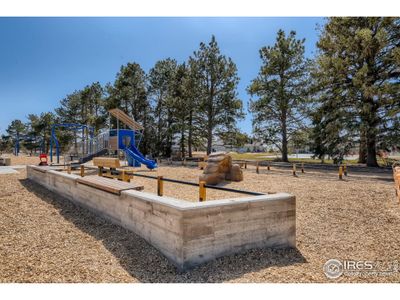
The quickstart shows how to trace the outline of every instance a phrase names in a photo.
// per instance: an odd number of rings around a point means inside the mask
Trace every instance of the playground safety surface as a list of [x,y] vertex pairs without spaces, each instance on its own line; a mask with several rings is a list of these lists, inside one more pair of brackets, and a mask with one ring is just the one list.
[[[343,276],[334,280],[326,278],[322,268],[325,262],[333,258],[339,259],[366,260],[391,262],[400,259],[400,207],[394,194],[393,182],[384,178],[352,175],[340,182],[334,173],[306,173],[294,178],[288,170],[262,171],[257,175],[253,166],[243,172],[245,180],[239,183],[225,183],[229,187],[262,192],[281,191],[292,193],[297,197],[297,249],[273,249],[252,250],[245,253],[221,258],[181,274],[156,250],[135,234],[100,218],[26,179],[26,172],[20,169],[18,174],[0,175],[0,282],[400,282],[400,273],[383,276]],[[201,171],[179,166],[161,166],[160,170],[149,174],[184,180],[195,181]],[[191,193],[187,200],[195,201],[199,191],[194,187],[182,187],[179,191],[176,185],[165,183],[164,190],[166,196],[186,196],[185,193]],[[219,198],[227,196],[225,192],[207,190],[207,198]],[[156,192],[155,181],[146,180],[145,192]],[[134,182],[141,185],[146,179],[135,177]]]

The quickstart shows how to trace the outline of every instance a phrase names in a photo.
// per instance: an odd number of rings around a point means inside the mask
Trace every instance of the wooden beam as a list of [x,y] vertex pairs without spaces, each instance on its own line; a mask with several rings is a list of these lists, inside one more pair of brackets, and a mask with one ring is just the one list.
[[95,157],[93,160],[93,162],[94,166],[101,167],[116,168],[120,167],[120,162],[118,158],[100,157]]
[[135,121],[131,118],[124,112],[121,110],[117,108],[109,110],[109,113],[128,126],[132,129],[136,131],[140,130],[144,130],[144,127]]
[[129,183],[127,182],[110,179],[93,175],[94,176],[89,176],[78,178],[77,181],[78,183],[93,187],[108,192],[120,195],[121,191],[133,189],[136,190],[143,190],[144,188],[143,186],[132,184],[134,183]]

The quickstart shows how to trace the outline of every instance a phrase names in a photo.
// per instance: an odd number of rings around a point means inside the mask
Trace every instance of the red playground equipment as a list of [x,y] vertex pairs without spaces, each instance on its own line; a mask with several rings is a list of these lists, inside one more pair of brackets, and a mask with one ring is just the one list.
[[40,161],[39,166],[47,166],[48,164],[47,154],[40,154],[39,159],[40,157]]

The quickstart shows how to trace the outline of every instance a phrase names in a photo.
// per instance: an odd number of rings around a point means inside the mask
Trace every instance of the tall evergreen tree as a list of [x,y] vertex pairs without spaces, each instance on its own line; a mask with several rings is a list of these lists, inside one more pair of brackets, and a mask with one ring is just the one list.
[[[400,56],[400,19],[383,17],[377,18],[364,17],[350,18],[336,18],[329,18],[321,33],[320,39],[317,45],[319,49],[318,64],[318,72],[315,77],[320,88],[320,94],[324,95],[325,101],[330,101],[335,110],[351,112],[353,121],[343,125],[343,130],[358,132],[358,142],[361,146],[360,153],[360,161],[363,161],[364,146],[366,150],[366,162],[368,166],[378,166],[376,157],[377,148],[389,129],[393,128],[395,116],[388,113],[399,100]],[[322,118],[331,112],[321,110]],[[336,96],[330,98],[330,94]],[[329,140],[329,131],[327,135]]]
[[288,143],[292,137],[300,128],[304,127],[308,91],[307,86],[308,62],[304,56],[304,44],[305,40],[296,39],[296,33],[292,30],[287,37],[284,31],[278,30],[275,45],[264,47],[260,50],[260,56],[262,60],[262,65],[258,75],[250,84],[248,91],[252,97],[256,95],[256,99],[250,101],[250,111],[254,114],[253,125],[253,129],[256,135],[266,142],[274,144],[281,152],[283,161],[288,161]]
[[50,140],[51,128],[57,121],[55,114],[51,112],[45,112],[38,116],[34,114],[28,115],[29,125],[30,130],[29,134],[34,137],[35,141],[35,147],[38,148],[44,146],[45,153],[49,152]]
[[181,154],[182,158],[186,156],[187,135],[188,125],[188,121],[190,113],[191,106],[190,99],[187,95],[185,89],[185,82],[188,76],[186,67],[185,63],[178,66],[175,75],[171,83],[170,89],[171,97],[169,104],[173,118],[173,122],[174,124],[173,129],[174,133],[178,133],[179,137],[179,142]]
[[193,69],[196,73],[195,76],[199,93],[198,114],[205,126],[205,134],[207,141],[207,154],[212,152],[213,135],[216,130],[222,131],[236,122],[236,120],[243,117],[242,104],[241,100],[237,98],[237,86],[239,81],[236,64],[232,60],[221,53],[214,35],[211,40],[208,44],[201,42],[199,48],[190,59],[190,64],[194,66]]
[[[158,155],[171,156],[171,149],[173,142],[174,131],[173,124],[174,120],[173,111],[173,102],[174,94],[173,82],[176,78],[178,67],[177,61],[170,58],[156,62],[155,66],[149,71],[149,93],[153,109],[154,119],[155,124],[154,128],[155,134],[155,148]],[[174,92],[178,92],[176,88]]]
[[191,157],[193,156],[193,147],[197,148],[202,145],[204,145],[205,139],[204,132],[202,128],[203,126],[201,115],[198,109],[200,104],[201,94],[201,90],[197,88],[200,84],[201,76],[199,77],[198,67],[195,60],[193,58],[189,58],[186,70],[186,76],[184,82],[184,96],[186,100],[185,102],[187,113],[187,134],[188,156]]
[[16,141],[18,137],[22,137],[22,135],[26,134],[27,127],[26,126],[21,120],[17,119],[14,119],[7,128],[6,131],[13,141]]

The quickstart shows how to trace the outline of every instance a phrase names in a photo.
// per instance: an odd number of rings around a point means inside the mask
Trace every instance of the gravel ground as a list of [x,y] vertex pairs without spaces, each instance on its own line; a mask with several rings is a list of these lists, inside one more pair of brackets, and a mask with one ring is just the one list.
[[24,154],[20,154],[19,156],[15,156],[12,154],[2,154],[3,157],[10,157],[11,159],[11,165],[22,165],[35,164],[35,165],[39,164],[40,160],[38,156],[28,156]]
[[[328,259],[335,258],[342,260],[367,260],[387,262],[400,261],[400,208],[394,194],[393,183],[386,178],[351,175],[341,182],[334,173],[308,173],[293,177],[288,170],[262,171],[257,175],[253,166],[245,171],[243,182],[226,184],[226,186],[263,192],[291,192],[297,197],[297,248],[280,250],[262,249],[220,258],[184,273],[180,273],[156,250],[135,234],[108,222],[27,180],[25,170],[16,175],[0,175],[0,282],[400,282],[400,273],[381,276],[364,274],[356,276],[344,275],[335,280],[327,279],[322,270],[323,265]],[[197,182],[200,170],[175,166],[162,166],[159,171],[145,173]],[[183,186],[180,191],[172,184],[166,183],[164,188],[166,196],[188,195],[187,200],[196,201],[197,189]],[[228,193],[207,190],[207,199],[231,197]],[[146,191],[155,192],[155,182],[136,177],[135,181],[143,180]]]

